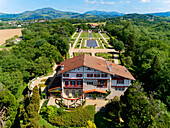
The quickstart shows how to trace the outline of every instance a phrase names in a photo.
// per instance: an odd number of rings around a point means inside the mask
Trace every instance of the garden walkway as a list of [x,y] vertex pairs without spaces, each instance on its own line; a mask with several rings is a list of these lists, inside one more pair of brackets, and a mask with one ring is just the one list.
[[30,88],[32,91],[34,87],[40,83],[41,83],[41,80],[46,79],[50,78],[48,77],[53,77],[56,72],[55,71],[55,70],[57,66],[56,63],[53,67],[53,74],[48,76],[46,76],[36,77],[38,78],[31,82],[33,83],[30,84]]

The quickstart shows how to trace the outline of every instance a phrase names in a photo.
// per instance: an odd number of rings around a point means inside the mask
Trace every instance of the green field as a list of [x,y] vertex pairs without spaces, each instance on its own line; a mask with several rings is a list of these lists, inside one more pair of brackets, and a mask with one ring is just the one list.
[[81,36],[79,37],[84,38],[89,38],[89,36],[88,32],[82,32]]
[[92,33],[92,37],[95,38],[101,38],[100,34],[98,33]]
[[99,45],[99,47],[95,47],[94,49],[104,49],[102,45],[102,44],[98,38],[97,41]]
[[81,39],[79,39],[75,47],[77,50],[79,48],[81,41]]
[[73,38],[77,38],[79,34],[80,33],[76,33]]
[[109,37],[106,33],[102,33],[103,37],[108,39]]
[[74,56],[83,55],[83,54],[90,55],[92,54],[90,53],[73,53]]

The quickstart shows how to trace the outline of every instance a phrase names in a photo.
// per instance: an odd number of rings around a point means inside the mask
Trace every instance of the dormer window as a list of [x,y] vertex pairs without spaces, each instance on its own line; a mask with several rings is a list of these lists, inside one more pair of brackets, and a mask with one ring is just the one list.
[[91,68],[87,68],[87,70],[91,70]]
[[105,74],[102,74],[101,77],[107,77],[107,76],[106,72]]
[[82,74],[76,74],[76,77],[82,77]]
[[94,74],[94,77],[100,77],[100,74]]
[[93,77],[93,74],[87,74],[87,77]]
[[63,77],[69,77],[69,74],[65,74],[67,73],[63,74]]

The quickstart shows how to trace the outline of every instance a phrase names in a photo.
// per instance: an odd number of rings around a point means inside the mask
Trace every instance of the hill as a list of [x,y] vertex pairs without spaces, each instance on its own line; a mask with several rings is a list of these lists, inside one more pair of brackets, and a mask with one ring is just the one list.
[[170,12],[162,12],[158,13],[149,13],[153,15],[160,16],[169,17],[170,16]]
[[22,13],[16,14],[10,14],[0,13],[0,19],[3,20],[7,20],[11,19],[22,20],[41,19],[40,18],[48,19],[65,18],[69,18],[84,19],[88,19],[86,18],[93,19],[103,18],[114,17],[120,17],[124,16],[124,18],[137,18],[142,19],[144,18],[154,20],[161,19],[157,16],[170,16],[170,12],[146,14],[127,14],[125,15],[124,13],[114,12],[98,11],[96,10],[92,11],[88,11],[82,14],[74,12],[67,12],[56,10],[52,8],[41,8],[43,9],[39,9],[32,11],[26,11]]
[[69,12],[64,12],[56,10],[52,8],[41,8],[43,9],[39,9],[32,11],[27,11],[22,13],[16,14],[0,14],[0,17],[5,18],[12,18],[26,20],[35,19],[44,18],[48,19],[63,18],[71,18],[73,16],[79,15],[79,13]]
[[88,11],[83,14],[91,14],[97,16],[108,16],[112,17],[117,16],[121,16],[125,14],[123,13],[113,12],[99,11],[96,10],[92,11]]

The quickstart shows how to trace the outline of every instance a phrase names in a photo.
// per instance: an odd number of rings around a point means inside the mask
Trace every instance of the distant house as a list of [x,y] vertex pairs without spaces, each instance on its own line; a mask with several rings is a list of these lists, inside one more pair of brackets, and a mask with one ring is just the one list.
[[39,20],[40,24],[41,23],[45,22],[45,20]]
[[11,39],[10,44],[17,44],[23,39],[17,38],[16,38],[12,40]]
[[[101,59],[87,55],[80,55],[73,58],[65,60],[66,61],[61,62],[57,69],[57,73],[55,74],[52,82],[48,89],[49,93],[50,91],[50,96],[55,96],[57,91],[58,90],[62,91],[60,95],[64,98],[68,98],[70,97],[75,98],[75,93],[78,93],[78,97],[80,97],[84,99],[89,99],[93,98],[91,93],[98,93],[105,94],[108,92],[106,91],[111,91],[109,98],[114,98],[114,96],[119,96],[123,95],[125,90],[131,85],[131,81],[135,80],[135,79],[131,74],[126,67],[119,65],[106,61],[103,59]],[[104,98],[101,94],[100,98]]]
[[100,25],[98,24],[92,24],[91,27],[93,28],[95,28]]

